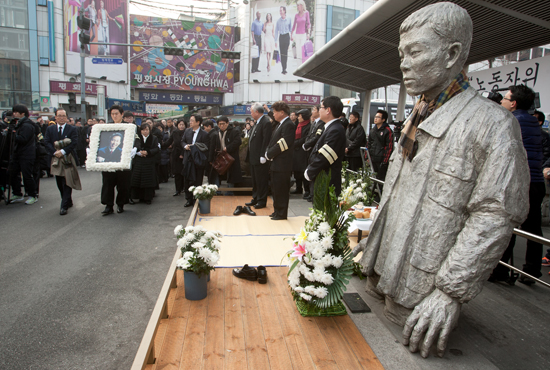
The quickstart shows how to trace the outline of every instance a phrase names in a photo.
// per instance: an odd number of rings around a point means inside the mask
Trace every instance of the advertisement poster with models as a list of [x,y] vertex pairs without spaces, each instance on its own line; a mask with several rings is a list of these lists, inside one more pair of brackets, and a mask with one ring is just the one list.
[[279,2],[271,0],[260,0],[258,1],[251,1],[250,16],[251,33],[250,38],[250,82],[272,82],[276,80],[283,82],[294,82],[299,78],[292,74],[298,67],[312,56],[314,52],[313,40],[315,0],[298,0]]
[[[234,27],[209,23],[131,15],[130,20],[130,43],[134,45],[130,49],[131,87],[137,88],[213,92],[233,92],[234,60],[221,58],[221,51],[234,51]],[[162,46],[166,46],[178,48],[178,54],[174,55]],[[161,46],[156,48],[147,45]]]
[[[81,47],[79,39],[80,30],[77,24],[77,19],[81,6],[84,10],[84,15],[91,20],[91,26],[88,32],[91,42],[120,43],[127,43],[127,0],[63,0],[65,47],[65,73],[76,74],[80,73],[80,57]],[[88,55],[85,62],[86,75],[98,78],[105,77],[109,80],[115,81],[126,80],[128,64],[127,47],[112,45],[86,45],[84,52]]]

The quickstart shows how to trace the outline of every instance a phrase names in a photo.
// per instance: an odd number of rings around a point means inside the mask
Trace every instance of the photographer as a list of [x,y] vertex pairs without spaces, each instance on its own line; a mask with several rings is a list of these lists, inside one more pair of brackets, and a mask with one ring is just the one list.
[[15,144],[11,158],[10,169],[12,175],[11,182],[13,194],[11,198],[10,202],[22,201],[24,197],[21,191],[21,173],[23,176],[23,181],[25,190],[29,197],[25,203],[30,205],[38,202],[36,185],[33,173],[36,157],[36,138],[35,125],[29,118],[29,112],[27,107],[18,103],[13,108],[13,116],[18,122],[13,126],[13,120],[10,125],[9,130],[15,133]]

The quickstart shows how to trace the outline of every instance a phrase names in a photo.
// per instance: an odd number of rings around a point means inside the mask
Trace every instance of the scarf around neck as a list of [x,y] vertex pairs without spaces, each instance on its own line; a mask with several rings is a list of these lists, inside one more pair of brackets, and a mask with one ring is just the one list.
[[296,129],[295,139],[300,139],[302,135],[302,128],[308,124],[309,124],[310,120],[304,120],[303,122],[299,123]]
[[470,86],[465,72],[464,70],[458,74],[456,78],[452,80],[448,87],[444,91],[440,93],[438,97],[430,102],[429,103],[423,94],[421,98],[417,103],[414,108],[410,118],[404,128],[399,143],[402,151],[403,157],[407,157],[411,162],[416,154],[418,146],[416,138],[416,133],[418,126],[434,112],[453,97],[464,91]]

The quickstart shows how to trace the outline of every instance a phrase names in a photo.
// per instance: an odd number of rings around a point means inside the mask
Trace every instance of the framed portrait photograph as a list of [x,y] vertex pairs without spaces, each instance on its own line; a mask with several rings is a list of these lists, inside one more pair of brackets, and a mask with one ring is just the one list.
[[136,134],[136,126],[133,124],[97,124],[92,127],[90,136],[89,151],[86,162],[86,170],[92,171],[112,172],[122,170],[131,170],[131,153],[134,145],[134,141]]

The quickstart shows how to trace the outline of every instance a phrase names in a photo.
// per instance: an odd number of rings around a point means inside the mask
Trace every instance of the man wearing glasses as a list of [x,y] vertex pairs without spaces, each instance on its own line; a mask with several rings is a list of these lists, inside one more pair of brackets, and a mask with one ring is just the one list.
[[330,185],[334,185],[337,197],[341,191],[341,175],[342,163],[345,153],[346,139],[345,130],[342,124],[338,119],[342,113],[343,109],[343,105],[340,98],[335,96],[331,96],[324,99],[321,103],[319,112],[321,120],[325,122],[324,131],[317,142],[313,150],[309,159],[309,165],[304,173],[305,178],[309,181],[314,181],[318,174],[322,171],[328,172],[331,171]]
[[376,172],[376,178],[380,180],[384,181],[386,176],[390,157],[393,151],[394,138],[392,130],[387,123],[388,113],[383,110],[378,110],[374,118],[375,127],[373,127],[369,134],[368,143],[368,148],[371,159],[374,172]]

